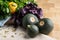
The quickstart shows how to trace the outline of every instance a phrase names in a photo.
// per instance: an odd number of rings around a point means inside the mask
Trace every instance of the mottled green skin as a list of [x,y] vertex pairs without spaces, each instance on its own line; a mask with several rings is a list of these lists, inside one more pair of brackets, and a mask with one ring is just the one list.
[[[47,34],[48,34],[52,31],[53,27],[53,24],[51,20],[47,18],[42,18],[44,19],[40,19],[40,21],[37,25],[39,28],[40,33]],[[39,23],[42,21],[44,21],[44,25],[42,26],[41,27]]]
[[[32,14],[28,14],[24,16],[23,21],[22,23],[25,28],[28,26],[26,25],[30,25],[35,24],[39,22],[38,18],[34,15]],[[36,22],[31,22],[30,17],[34,17],[35,21]]]
[[39,31],[39,28],[35,25],[31,25],[27,26],[28,35],[33,38],[34,37],[37,35],[38,35]]

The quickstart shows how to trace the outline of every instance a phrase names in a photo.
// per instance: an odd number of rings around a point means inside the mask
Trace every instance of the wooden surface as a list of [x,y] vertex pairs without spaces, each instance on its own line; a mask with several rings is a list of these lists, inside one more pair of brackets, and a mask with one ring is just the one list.
[[39,7],[41,7],[43,10],[44,17],[49,18],[53,21],[54,25],[54,29],[53,30],[49,35],[50,36],[57,39],[58,40],[60,40],[60,0],[36,0]]

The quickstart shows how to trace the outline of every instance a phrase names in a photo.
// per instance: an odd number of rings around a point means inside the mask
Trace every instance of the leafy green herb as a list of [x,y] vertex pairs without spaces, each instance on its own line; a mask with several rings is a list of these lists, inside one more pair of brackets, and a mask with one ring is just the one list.
[[9,2],[16,2],[14,3],[18,4],[18,6],[17,10],[19,10],[19,8],[23,8],[26,4],[30,2],[34,3],[34,0],[0,0],[0,19],[3,19],[10,15],[9,4]]

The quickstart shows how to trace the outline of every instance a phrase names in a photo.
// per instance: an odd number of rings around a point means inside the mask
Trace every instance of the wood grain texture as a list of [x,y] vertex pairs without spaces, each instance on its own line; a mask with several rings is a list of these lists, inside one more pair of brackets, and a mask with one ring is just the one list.
[[37,0],[37,2],[38,6],[42,8],[43,9],[43,13],[44,17],[49,18],[53,21],[54,25],[54,29],[53,30],[49,35],[50,36],[57,39],[58,40],[60,40],[60,0]]

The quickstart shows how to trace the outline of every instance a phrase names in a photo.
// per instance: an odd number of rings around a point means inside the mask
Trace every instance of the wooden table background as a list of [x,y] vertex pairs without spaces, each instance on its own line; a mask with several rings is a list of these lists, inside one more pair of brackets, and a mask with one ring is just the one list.
[[49,35],[50,36],[57,39],[58,40],[60,40],[60,0],[36,0],[39,7],[41,7],[43,9],[43,13],[44,17],[49,18],[53,21],[54,25],[54,29],[53,30]]

